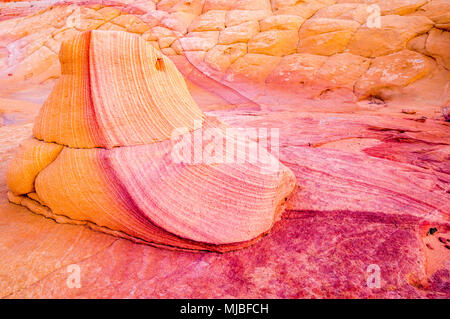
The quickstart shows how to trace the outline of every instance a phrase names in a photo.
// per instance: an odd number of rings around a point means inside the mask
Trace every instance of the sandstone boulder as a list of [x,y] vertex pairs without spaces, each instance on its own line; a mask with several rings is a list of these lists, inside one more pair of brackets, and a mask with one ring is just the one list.
[[298,50],[299,53],[307,53],[323,55],[331,55],[342,52],[345,50],[353,35],[359,26],[358,22],[351,20],[320,18],[309,20],[303,24],[299,32],[299,38],[300,38]]
[[368,5],[360,3],[339,3],[334,5],[328,6],[321,9],[314,15],[313,19],[320,18],[344,19],[357,21],[358,23],[363,24],[365,23],[369,14],[368,9]]
[[319,81],[323,82],[320,84],[330,87],[344,88],[353,89],[355,82],[368,70],[370,63],[370,59],[348,53],[341,53],[329,57],[321,67],[317,75]]
[[432,21],[425,17],[415,16],[404,16],[390,15],[381,17],[381,28],[379,28],[365,24],[356,31],[348,46],[349,52],[358,55],[369,57],[375,57],[389,54],[400,50],[406,47],[407,42],[415,36],[425,33],[431,29],[433,25]]
[[301,25],[304,23],[305,19],[298,16],[292,15],[273,15],[275,16],[270,16],[260,21],[260,27],[261,31],[265,31],[274,29],[277,30],[294,30],[298,31]]
[[118,25],[110,22],[107,22],[103,24],[98,28],[98,30],[111,31],[127,31],[127,29],[125,27],[121,26]]
[[305,84],[311,84],[315,78],[318,71],[327,59],[325,56],[315,55],[304,53],[298,53],[283,57],[277,67],[273,71],[266,81],[269,83],[274,83],[283,85],[286,84],[301,86]]
[[419,8],[426,4],[429,1],[425,0],[379,0],[375,3],[380,7],[382,15],[393,15],[391,14],[400,15],[405,15],[413,13]]
[[437,59],[447,70],[450,70],[450,32],[437,29],[432,29],[429,33],[429,35],[426,41],[426,51],[431,55]]
[[407,49],[411,50],[416,51],[425,55],[427,54],[426,49],[426,43],[428,36],[428,34],[422,34],[410,40],[407,44]]
[[112,19],[110,22],[117,25],[122,27],[128,30],[128,28],[130,28],[135,24],[140,24],[138,23],[142,21],[139,18],[134,15],[130,14],[122,14],[124,15],[120,15]]
[[166,17],[161,20],[160,25],[167,28],[175,31],[181,34],[183,34],[187,33],[188,29],[188,28],[192,22],[197,16],[197,15],[191,13],[179,11],[180,12],[173,12],[171,13]]
[[174,5],[170,7],[171,8],[166,11],[173,12],[182,12],[190,14],[197,16],[201,14],[205,0],[179,0],[174,2]]
[[232,9],[243,10],[263,10],[270,11],[271,9],[271,0],[238,0],[236,1],[235,1],[232,7]]
[[158,26],[152,28],[146,32],[142,35],[142,38],[147,41],[155,41],[163,48],[168,47],[177,39],[177,35],[174,31],[164,27]]
[[196,18],[189,27],[189,31],[219,31],[225,29],[225,17],[227,11],[223,10],[211,10]]
[[216,45],[215,47],[208,51],[205,57],[205,62],[214,69],[221,72],[225,72],[229,67],[233,63],[239,58],[243,56],[247,53],[247,45],[244,43],[233,43],[235,44],[223,45]]
[[177,0],[161,0],[156,4],[156,8],[159,10],[169,11],[170,9],[176,5],[179,1]]
[[87,7],[81,7],[83,8],[78,8],[74,10],[72,14],[67,18],[67,22],[71,25],[75,27],[79,31],[84,31],[89,30],[96,29],[106,22],[104,19],[103,15],[99,13],[95,10]]
[[248,53],[258,53],[272,55],[282,56],[291,54],[295,53],[298,45],[298,34],[297,30],[271,30],[267,31],[264,31],[257,34],[248,42]]
[[335,4],[337,0],[305,0],[301,1],[291,0],[277,0],[273,2],[273,9],[275,14],[285,14],[296,15],[301,17],[305,19],[309,19],[311,17],[320,9],[327,6]]
[[230,27],[228,27],[220,32],[219,41],[220,44],[230,44],[238,42],[247,42],[254,36],[259,33],[259,23],[255,21],[252,21]]
[[182,50],[187,51],[207,51],[216,45],[218,41],[219,35],[219,31],[206,31],[204,32],[193,32],[189,33],[184,37],[178,40],[181,46]]
[[236,82],[242,81],[245,83],[265,83],[266,78],[267,78],[280,61],[281,57],[262,54],[249,53],[238,59],[231,65],[226,74],[225,80],[229,82],[238,81]]
[[428,75],[432,70],[433,65],[430,59],[417,52],[407,50],[403,50],[399,52],[384,56],[375,58],[366,73],[359,79],[355,85],[355,93],[360,98],[364,98],[371,95],[375,96],[379,96],[383,98],[389,98],[389,91],[404,87]]
[[250,21],[258,21],[263,19],[273,14],[270,10],[231,10],[227,12],[226,19],[226,26],[228,27],[237,25]]
[[234,5],[234,3],[238,0],[205,0],[203,8],[203,12],[206,12],[212,10],[230,10]]
[[119,9],[112,7],[104,7],[96,11],[98,12],[98,13],[102,15],[102,16],[105,21],[109,21],[117,17],[121,14],[121,11]]
[[423,15],[429,18],[435,23],[435,27],[450,30],[450,5],[449,1],[445,0],[431,0],[426,4],[419,9],[415,14],[419,15]]

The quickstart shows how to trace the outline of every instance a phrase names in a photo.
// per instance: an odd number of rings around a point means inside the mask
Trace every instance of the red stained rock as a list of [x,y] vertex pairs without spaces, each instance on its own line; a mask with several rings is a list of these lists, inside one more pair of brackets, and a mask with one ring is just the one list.
[[[369,297],[394,298],[445,297],[446,291],[439,287],[433,292],[410,285],[409,278],[423,278],[425,274],[422,266],[421,243],[413,220],[386,217],[381,214],[341,211],[324,214],[317,212],[290,212],[279,225],[279,230],[251,248],[225,255],[184,253],[161,250],[117,240],[91,257],[79,261],[82,277],[82,288],[69,290],[66,285],[67,273],[66,267],[62,267],[30,287],[17,291],[9,296],[13,298],[44,297],[56,296],[77,298],[86,297],[127,298],[289,298],[365,298]],[[381,270],[381,288],[371,288],[367,287],[368,266],[377,264]],[[442,276],[438,272],[435,277]],[[443,281],[436,278],[436,282]]]

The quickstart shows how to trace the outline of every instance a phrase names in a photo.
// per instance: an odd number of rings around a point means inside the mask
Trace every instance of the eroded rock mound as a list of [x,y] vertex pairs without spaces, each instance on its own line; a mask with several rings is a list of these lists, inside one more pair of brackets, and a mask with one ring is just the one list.
[[[234,148],[232,161],[196,159],[196,153],[209,154],[212,143],[202,143],[202,130],[213,130],[215,145],[221,151],[228,147],[227,126],[215,119],[204,115],[190,96],[183,78],[171,61],[136,35],[118,31],[87,31],[76,36],[70,41],[64,42],[60,51],[62,75],[37,117],[33,131],[34,137],[23,143],[16,157],[11,163],[7,175],[10,200],[59,221],[81,224],[139,242],[191,250],[227,251],[248,246],[268,231],[280,217],[287,197],[293,190],[296,181],[292,172],[281,164],[255,141],[234,136],[236,142],[258,150],[258,156],[269,160],[270,166],[243,156],[243,160],[234,160]],[[184,151],[193,152],[194,162],[182,161],[174,150],[186,141]],[[245,149],[236,147],[237,155]],[[175,139],[173,132],[179,132]]]

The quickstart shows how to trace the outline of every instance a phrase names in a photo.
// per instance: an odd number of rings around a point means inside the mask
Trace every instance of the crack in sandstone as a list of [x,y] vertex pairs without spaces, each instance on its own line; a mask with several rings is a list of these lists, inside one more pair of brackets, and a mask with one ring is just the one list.
[[[42,216],[55,222],[61,224],[68,224],[87,227],[90,230],[105,234],[110,235],[119,239],[125,239],[137,244],[149,245],[156,247],[177,250],[191,252],[202,252],[223,253],[219,251],[213,251],[209,249],[196,249],[180,248],[176,246],[162,243],[160,242],[155,242],[147,241],[137,237],[128,234],[120,230],[113,229],[106,226],[100,225],[90,220],[82,220],[74,219],[62,214],[56,214],[47,206],[27,196],[19,195],[20,196],[12,195],[19,199],[12,198],[11,202],[17,205],[25,206],[31,213]],[[34,210],[33,205],[43,208]],[[22,201],[30,201],[31,204],[27,203]],[[180,237],[180,239],[187,239]]]
[[98,255],[104,251],[110,248],[113,244],[117,242],[121,238],[115,238],[111,243],[104,247],[100,250],[89,256],[80,259],[62,266],[58,267],[42,277],[31,283],[26,285],[26,286],[19,288],[5,295],[1,296],[0,297],[0,298],[5,299],[7,299],[15,295],[36,285],[47,278],[54,274],[58,272],[69,265],[74,264],[76,264],[84,262]]

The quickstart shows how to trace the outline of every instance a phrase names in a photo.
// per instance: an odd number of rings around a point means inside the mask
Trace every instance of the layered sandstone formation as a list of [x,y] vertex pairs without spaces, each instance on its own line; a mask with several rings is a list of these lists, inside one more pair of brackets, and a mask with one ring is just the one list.
[[[77,224],[87,224],[94,228],[142,243],[193,250],[226,251],[245,247],[270,230],[275,222],[279,220],[288,196],[294,188],[295,180],[293,174],[258,146],[256,142],[233,136],[233,141],[244,144],[244,149],[233,145],[231,160],[225,161],[223,157],[229,147],[226,127],[213,118],[205,117],[192,99],[181,76],[171,61],[135,35],[118,31],[89,31],[76,36],[61,46],[60,57],[62,76],[40,111],[33,130],[34,138],[25,141],[6,173],[10,200],[48,217]],[[258,158],[266,157],[273,166],[265,168],[262,163],[249,159],[245,146],[259,150]],[[214,148],[210,150],[219,160],[209,163],[206,159],[191,161],[195,153],[207,154],[211,146],[220,146],[220,151]],[[202,144],[202,130],[216,130],[213,142]],[[173,152],[178,144],[188,152],[189,158],[177,158],[181,153]],[[243,152],[243,161],[236,161],[235,152]],[[173,140],[173,131],[184,129],[177,138]]]
[[[449,2],[444,0],[270,0],[173,0],[147,1],[53,0],[0,3],[0,187],[0,251],[0,296],[7,298],[109,298],[448,298],[450,277],[450,206],[450,134],[448,118],[448,66]],[[117,30],[135,34],[162,51],[183,74],[192,96],[203,113],[204,125],[214,126],[219,123],[207,121],[213,116],[234,128],[279,128],[279,160],[294,173],[298,185],[287,203],[286,211],[268,235],[247,248],[222,254],[161,249],[123,239],[123,233],[93,231],[94,224],[71,225],[66,217],[51,214],[37,204],[38,194],[10,198],[56,220],[45,218],[7,200],[6,167],[16,156],[17,145],[22,144],[34,158],[16,186],[24,194],[32,189],[33,172],[46,171],[42,167],[56,155],[56,161],[79,158],[72,154],[60,158],[59,148],[71,153],[106,153],[117,163],[130,154],[118,156],[121,147],[80,149],[32,140],[34,117],[61,75],[58,54],[62,41],[72,38],[79,32],[96,29]],[[117,132],[105,139],[80,126],[76,128],[85,143],[112,145],[137,136],[122,136]],[[80,288],[68,288],[69,267],[80,266]],[[380,267],[380,286],[368,285],[374,268]],[[55,142],[60,137],[50,128],[47,132]],[[99,172],[104,161],[95,162]],[[88,211],[81,209],[72,213],[80,215]],[[60,182],[58,191],[69,188]]]

